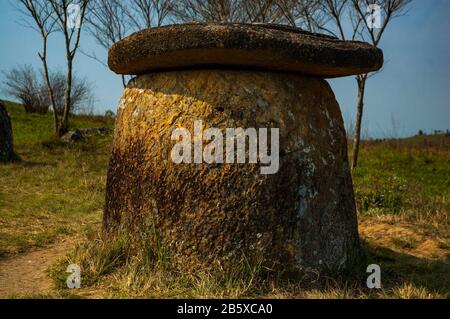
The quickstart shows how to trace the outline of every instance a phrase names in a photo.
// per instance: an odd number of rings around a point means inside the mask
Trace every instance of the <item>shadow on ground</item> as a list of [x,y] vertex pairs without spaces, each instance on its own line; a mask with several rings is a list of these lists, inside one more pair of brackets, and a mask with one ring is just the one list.
[[448,253],[445,257],[445,260],[439,259],[431,259],[421,258],[405,253],[398,252],[386,247],[377,245],[373,243],[364,242],[364,246],[370,262],[379,265],[381,268],[383,289],[391,289],[406,284],[412,284],[419,288],[424,288],[431,293],[440,293],[438,294],[449,296],[450,286],[450,257]]

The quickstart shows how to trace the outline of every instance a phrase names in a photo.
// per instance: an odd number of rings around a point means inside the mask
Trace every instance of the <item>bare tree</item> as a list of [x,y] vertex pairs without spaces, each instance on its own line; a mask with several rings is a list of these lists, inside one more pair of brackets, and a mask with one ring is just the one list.
[[[5,93],[21,102],[27,113],[35,113],[46,114],[51,106],[58,116],[63,115],[65,104],[65,95],[67,84],[67,78],[63,72],[48,72],[53,97],[50,96],[46,83],[46,74],[44,69],[37,73],[31,65],[24,65],[12,68],[9,72],[2,72],[4,76],[3,84]],[[77,77],[75,74],[72,81],[71,100],[70,109],[72,113],[89,111],[91,109],[94,99],[92,90],[92,86],[86,79]]]
[[[56,23],[50,3],[46,0],[18,0],[18,7],[17,7],[25,18],[25,25],[36,31],[40,34],[42,42],[42,48],[38,55],[42,63],[45,76],[46,84],[52,107],[55,105],[54,96],[50,82],[49,71],[47,61],[47,52],[48,38],[55,30]],[[55,133],[57,133],[59,124],[56,112],[54,112],[54,123]]]
[[241,21],[241,1],[237,0],[179,0],[173,8],[173,12],[176,19],[186,22],[237,22]]
[[[393,19],[404,14],[405,10],[412,0],[352,0],[352,11],[354,12],[353,16],[358,16],[352,20],[361,21],[362,28],[360,32],[357,30],[353,33],[358,35],[363,41],[368,36],[370,41],[374,47],[378,47],[388,25]],[[355,133],[351,166],[352,170],[357,166],[359,151],[362,119],[363,115],[365,90],[367,80],[370,74],[363,74],[356,77],[358,88],[358,92],[357,111],[355,125]],[[372,10],[379,10],[382,15],[382,21],[380,25],[376,26],[373,21],[375,12]],[[354,31],[359,24],[353,23]]]
[[[70,112],[73,114],[78,112],[87,113],[92,109],[94,99],[92,90],[92,86],[87,79],[73,75],[72,83]],[[50,78],[52,87],[55,97],[55,111],[60,116],[64,114],[65,104],[65,92],[67,85],[67,78],[63,72],[50,72]]]
[[[388,25],[395,18],[403,15],[407,7],[413,0],[278,0],[278,2],[288,20],[293,25],[305,28],[309,30],[328,34],[336,37],[342,40],[354,40],[369,41],[374,47],[378,47]],[[353,150],[351,168],[354,169],[357,165],[359,150],[366,85],[368,78],[378,72],[368,74],[357,75],[356,78],[358,94],[357,99],[357,112],[354,125]],[[375,20],[380,12],[380,23],[378,26]]]
[[325,25],[326,21],[326,17],[321,10],[319,10],[321,4],[321,0],[277,0],[276,2],[278,7],[285,19],[286,23],[294,27],[298,27],[302,29],[306,30],[310,32],[320,32],[320,29]]
[[[73,7],[72,1],[68,0],[47,0],[50,4],[60,32],[63,34],[65,46],[67,67],[65,98],[64,109],[63,114],[57,128],[57,133],[60,137],[68,131],[68,123],[70,111],[72,94],[73,68],[73,62],[79,46],[82,28],[85,20],[87,8],[90,0],[80,0],[77,7]],[[69,9],[76,9],[75,12],[69,12]]]
[[[145,28],[158,27],[162,25],[168,18],[172,11],[174,0],[91,0],[90,9],[86,17],[88,31],[96,40],[98,44],[107,50],[115,43],[121,40],[131,33]],[[96,56],[95,54],[91,54],[81,51],[85,55],[99,62],[107,68],[107,64]],[[121,74],[122,84],[125,88],[127,81],[127,77]]]
[[[87,25],[87,29],[91,35],[95,38],[98,44],[107,50],[115,43],[123,39],[130,31],[130,24],[128,18],[128,13],[124,6],[124,2],[120,0],[93,0],[90,6],[90,9],[86,17]],[[81,51],[85,55],[96,60],[106,67],[107,67],[107,63],[97,58],[95,54],[91,54]],[[126,85],[126,79],[125,75],[121,75],[122,84],[125,88]]]
[[175,4],[176,0],[128,0],[126,2],[125,11],[128,16],[131,25],[133,29],[137,31],[145,28],[160,27],[167,20],[171,13]]
[[43,114],[47,113],[51,103],[51,99],[46,87],[45,81],[42,83],[31,65],[24,65],[13,68],[7,72],[2,72],[4,76],[4,80],[3,81],[4,87],[3,91],[9,96],[13,97],[21,103],[27,113],[38,113]]
[[277,0],[249,0],[241,2],[242,18],[242,22],[253,23],[271,23],[286,24],[286,19],[281,8],[277,2]]
[[[22,13],[28,18],[27,25],[40,33],[43,42],[42,49],[39,55],[43,65],[48,91],[51,101],[52,108],[55,110],[55,100],[50,78],[47,61],[47,51],[48,37],[54,32],[58,30],[63,34],[65,46],[67,65],[67,79],[65,91],[64,106],[64,111],[60,120],[57,111],[53,111],[54,119],[55,133],[59,136],[68,131],[68,120],[70,112],[72,94],[73,62],[80,42],[81,32],[87,9],[90,0],[80,0],[76,7],[70,0],[18,0],[19,8]],[[68,9],[78,9],[75,14],[71,14]]]
[[179,0],[173,8],[173,14],[176,19],[185,22],[208,22],[243,23],[287,23],[287,18],[282,11],[283,7],[279,5],[279,0]]

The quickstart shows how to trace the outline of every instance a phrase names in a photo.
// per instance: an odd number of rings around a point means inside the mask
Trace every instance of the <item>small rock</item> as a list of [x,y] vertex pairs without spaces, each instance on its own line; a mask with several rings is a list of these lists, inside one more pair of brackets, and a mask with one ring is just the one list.
[[63,142],[68,143],[75,143],[83,139],[84,138],[83,133],[79,130],[77,129],[73,131],[70,131],[62,136],[61,139]]
[[112,134],[112,130],[108,128],[104,127],[99,127],[101,128],[82,128],[78,130],[84,135],[92,135],[96,134],[103,135],[108,135]]

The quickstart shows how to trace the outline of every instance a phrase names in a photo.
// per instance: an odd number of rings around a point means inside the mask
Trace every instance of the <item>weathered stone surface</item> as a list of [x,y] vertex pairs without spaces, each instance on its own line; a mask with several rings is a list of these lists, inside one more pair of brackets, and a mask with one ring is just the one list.
[[[107,233],[121,227],[136,235],[149,232],[156,227],[171,250],[191,261],[207,264],[237,262],[243,257],[263,257],[267,263],[279,269],[284,267],[298,269],[341,270],[349,265],[358,250],[359,244],[353,191],[347,156],[347,146],[341,114],[333,93],[325,80],[287,73],[220,70],[197,70],[142,75],[130,82],[120,101],[107,183],[106,201],[103,224]],[[274,127],[280,129],[280,167],[277,174],[261,175],[259,164],[174,164],[169,156],[176,141],[171,141],[171,132],[179,126],[192,130],[195,120],[202,120],[205,128],[218,127],[224,132],[227,127],[257,128]]]
[[332,37],[310,33],[293,28],[276,25],[258,24],[227,24],[210,23],[206,24],[188,24],[168,26],[143,30],[136,33],[113,45],[109,53],[109,67],[118,74],[144,74],[149,72],[172,69],[218,67],[294,72],[327,78],[366,73],[380,69],[383,63],[383,56],[382,51],[371,46],[367,43],[354,41],[341,41]]
[[16,158],[14,151],[13,142],[13,135],[10,117],[6,109],[6,108],[2,102],[0,102],[0,162],[10,162],[15,160]]

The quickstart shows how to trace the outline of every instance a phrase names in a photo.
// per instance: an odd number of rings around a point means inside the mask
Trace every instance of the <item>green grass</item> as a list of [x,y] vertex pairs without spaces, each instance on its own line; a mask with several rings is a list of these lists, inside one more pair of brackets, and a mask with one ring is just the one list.
[[[25,251],[33,246],[44,246],[54,241],[59,236],[78,233],[93,224],[99,223],[104,199],[105,180],[111,137],[95,136],[78,145],[67,146],[56,143],[52,133],[52,115],[26,114],[18,104],[6,103],[13,125],[13,130],[16,153],[20,156],[21,162],[0,166],[0,255],[7,255]],[[112,122],[96,118],[76,117],[71,122],[72,127],[94,127],[105,126],[112,127]]]
[[[16,151],[21,158],[20,162],[0,166],[0,258],[21,253],[32,248],[49,245],[57,239],[84,235],[88,238],[76,249],[50,268],[49,272],[56,282],[60,290],[27,297],[36,298],[117,297],[121,298],[142,297],[194,297],[239,298],[243,297],[306,298],[450,298],[450,230],[448,221],[449,213],[450,167],[450,137],[445,135],[435,136],[422,136],[401,140],[362,143],[359,165],[353,176],[358,210],[360,231],[369,262],[381,265],[383,290],[370,290],[366,289],[363,280],[349,281],[326,280],[312,285],[308,277],[298,280],[269,276],[259,268],[245,264],[231,272],[217,270],[185,271],[172,261],[162,245],[147,241],[139,250],[125,235],[111,240],[96,235],[100,228],[111,136],[94,136],[74,145],[64,145],[53,137],[52,115],[25,114],[21,106],[7,101],[6,105],[12,118]],[[71,291],[63,288],[66,276],[65,269],[69,263],[79,263],[82,268],[82,291]],[[113,123],[101,117],[86,117],[73,117],[71,127],[113,127]]]
[[[13,124],[14,144],[18,147],[30,146],[31,147],[41,144],[42,142],[54,139],[54,135],[53,116],[50,114],[43,115],[37,114],[26,114],[20,104],[7,101],[4,101]],[[114,122],[101,116],[76,116],[70,118],[70,127],[75,128],[104,127],[112,128]]]
[[407,215],[418,218],[435,217],[445,220],[449,217],[450,197],[450,136],[440,135],[439,136],[417,137],[417,140],[410,139],[392,144],[392,142],[367,143],[361,150],[359,165],[353,174],[356,197],[359,210],[362,215],[374,216],[379,215]]

